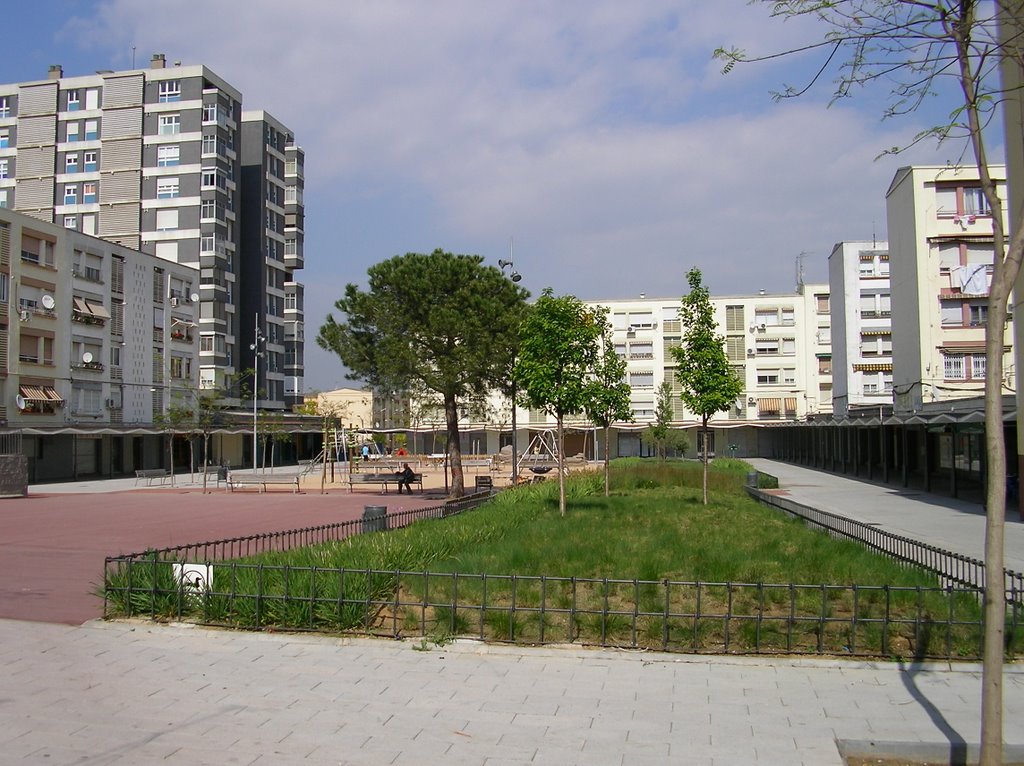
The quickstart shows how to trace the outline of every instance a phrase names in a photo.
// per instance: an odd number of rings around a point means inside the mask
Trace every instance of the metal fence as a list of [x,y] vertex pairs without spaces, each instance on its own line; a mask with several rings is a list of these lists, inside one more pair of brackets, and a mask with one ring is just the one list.
[[18,455],[22,454],[22,436],[21,432],[6,432],[0,434],[0,455]]
[[400,527],[422,519],[441,518],[458,514],[481,505],[489,499],[491,493],[475,493],[458,500],[448,501],[441,505],[387,514],[385,522],[378,516],[324,525],[201,542],[108,557],[105,560],[105,581],[109,586],[109,573],[119,567],[143,561],[190,562],[209,563],[252,556],[271,551],[286,551],[331,542],[336,542],[367,531],[376,531],[386,526]]
[[[759,501],[802,519],[834,537],[858,541],[869,548],[897,560],[914,564],[937,574],[943,583],[984,591],[986,577],[986,567],[982,561],[889,532],[855,520],[798,503],[793,500],[747,486],[748,493]],[[1016,609],[1024,605],[1024,575],[1004,568],[1004,584],[1008,600]]]
[[527,645],[575,644],[702,654],[800,654],[929,659],[978,659],[982,654],[983,622],[977,594],[973,589],[913,587],[659,581],[320,568],[230,562],[216,567],[208,582],[196,587],[171,573],[172,561],[133,559],[121,561],[117,572],[108,572],[108,596],[122,614],[255,630],[269,628],[432,640],[441,643],[455,637]]

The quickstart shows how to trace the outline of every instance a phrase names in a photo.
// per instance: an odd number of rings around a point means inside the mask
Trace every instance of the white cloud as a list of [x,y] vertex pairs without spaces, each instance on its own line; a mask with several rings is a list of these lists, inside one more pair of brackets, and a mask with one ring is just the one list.
[[[157,50],[185,63],[204,63],[243,91],[246,108],[264,108],[293,128],[307,155],[307,267],[300,279],[317,287],[306,294],[309,339],[347,281],[360,281],[370,264],[405,250],[439,247],[503,258],[514,234],[517,266],[534,292],[547,285],[588,298],[682,293],[686,268],[701,266],[714,293],[791,289],[796,255],[809,250],[808,278],[824,279],[826,254],[838,239],[884,236],[884,191],[895,168],[908,159],[872,161],[881,149],[913,134],[910,125],[878,125],[877,114],[855,110],[856,102],[825,110],[827,94],[774,106],[767,91],[803,64],[750,66],[723,77],[710,54],[717,45],[732,44],[757,52],[783,49],[807,38],[807,23],[768,22],[766,9],[740,0],[524,3],[445,0],[433,3],[302,0],[283,6],[275,0],[209,0],[201,6],[205,19],[232,18],[230,34],[219,23],[197,23],[198,14],[178,4],[109,0],[87,21],[71,21],[74,39],[118,59],[135,43],[140,66]],[[324,357],[314,356],[309,382],[328,386],[337,376]]]

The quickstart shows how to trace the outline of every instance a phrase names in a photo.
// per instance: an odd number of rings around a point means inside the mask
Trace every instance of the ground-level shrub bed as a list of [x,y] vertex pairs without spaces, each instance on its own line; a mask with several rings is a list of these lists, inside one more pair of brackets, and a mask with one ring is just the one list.
[[981,650],[981,612],[977,593],[940,588],[931,575],[880,557],[851,542],[836,541],[747,498],[741,487],[749,467],[738,461],[724,461],[711,473],[711,504],[700,504],[700,465],[674,462],[619,461],[614,468],[612,498],[604,498],[601,474],[574,475],[569,483],[569,516],[558,515],[556,482],[551,481],[500,494],[494,502],[456,518],[418,522],[406,528],[293,551],[216,564],[211,589],[196,594],[176,584],[170,563],[153,560],[124,563],[108,574],[106,590],[110,614],[136,614],[250,628],[344,631],[445,640],[455,636],[533,643],[572,642],[692,652],[777,652],[840,654],[864,656],[977,657]]

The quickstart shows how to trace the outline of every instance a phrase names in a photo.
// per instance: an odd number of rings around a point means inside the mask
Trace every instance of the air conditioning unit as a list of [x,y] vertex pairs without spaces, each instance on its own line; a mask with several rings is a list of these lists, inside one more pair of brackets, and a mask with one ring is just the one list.
[[171,297],[170,300],[170,304],[172,307],[176,307],[179,305],[180,299],[177,297]]
[[756,355],[755,349],[751,348],[747,348],[747,355],[751,357]]
[[109,398],[105,400],[105,407],[109,409],[114,407],[115,401],[114,399],[110,398]]
[[752,397],[748,397],[747,403],[751,406],[756,404],[756,400],[755,397],[750,396]]
[[766,325],[761,323],[758,327],[758,332],[762,332],[766,331]]

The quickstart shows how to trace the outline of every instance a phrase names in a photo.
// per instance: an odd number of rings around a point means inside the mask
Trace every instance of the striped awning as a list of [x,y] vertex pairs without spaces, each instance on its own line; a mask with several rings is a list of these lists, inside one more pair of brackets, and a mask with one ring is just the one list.
[[794,397],[787,397],[784,402],[785,406],[786,413],[795,413],[797,408],[797,399]]
[[888,363],[860,363],[852,365],[854,371],[871,372],[891,372],[893,368],[892,362]]
[[51,386],[37,386],[23,385],[19,387],[19,393],[26,401],[37,402],[64,402],[59,393]]
[[885,336],[893,334],[891,328],[885,328],[883,329],[861,329],[861,336]]
[[764,414],[775,415],[780,414],[781,405],[782,403],[780,398],[776,397],[771,397],[767,398],[762,398],[758,399],[758,413],[764,415]]

